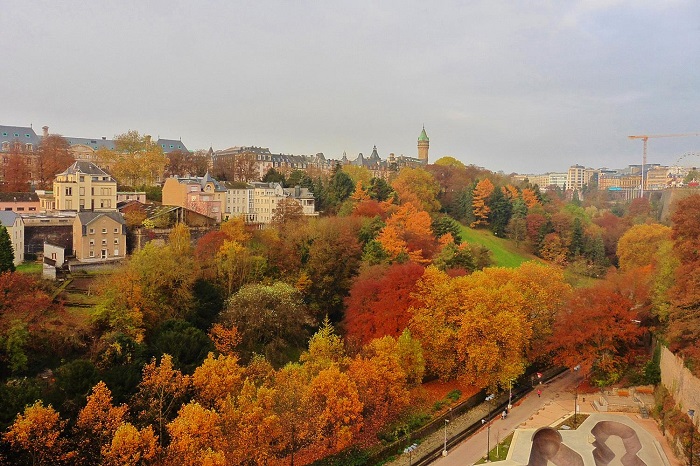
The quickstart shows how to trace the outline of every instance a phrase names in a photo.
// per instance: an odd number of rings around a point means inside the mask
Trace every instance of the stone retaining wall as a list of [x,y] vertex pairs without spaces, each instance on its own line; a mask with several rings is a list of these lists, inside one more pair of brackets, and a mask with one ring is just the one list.
[[684,365],[683,359],[670,352],[667,348],[662,346],[660,363],[661,369],[661,382],[671,394],[678,404],[680,409],[685,412],[690,409],[696,410],[696,419],[700,413],[700,379],[696,378]]

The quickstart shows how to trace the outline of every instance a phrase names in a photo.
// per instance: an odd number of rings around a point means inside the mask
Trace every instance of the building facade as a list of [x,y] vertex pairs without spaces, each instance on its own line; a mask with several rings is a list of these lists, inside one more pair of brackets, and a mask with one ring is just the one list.
[[122,214],[113,210],[112,212],[81,212],[76,215],[73,225],[73,248],[76,259],[81,262],[111,261],[124,259],[126,255],[126,226]]
[[11,240],[14,256],[14,265],[16,266],[24,262],[24,223],[22,217],[17,213],[9,211],[0,211],[0,224],[6,228]]
[[167,178],[163,186],[162,193],[162,204],[166,205],[183,207],[215,219],[217,222],[221,222],[226,200],[227,190],[225,186],[216,180],[208,173],[203,177],[171,177]]
[[53,185],[55,208],[60,211],[115,211],[117,206],[117,183],[110,175],[91,162],[79,159],[63,172],[57,175]]

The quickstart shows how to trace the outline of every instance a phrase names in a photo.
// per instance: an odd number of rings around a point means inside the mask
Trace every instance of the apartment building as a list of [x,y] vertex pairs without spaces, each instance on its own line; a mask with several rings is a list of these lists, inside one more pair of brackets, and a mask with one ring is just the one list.
[[22,217],[17,213],[9,211],[0,211],[0,224],[6,228],[10,238],[14,254],[14,265],[16,266],[24,262],[24,223]]
[[61,211],[115,211],[117,202],[117,183],[111,176],[91,162],[83,160],[77,160],[63,172],[57,175],[53,185],[55,209]]

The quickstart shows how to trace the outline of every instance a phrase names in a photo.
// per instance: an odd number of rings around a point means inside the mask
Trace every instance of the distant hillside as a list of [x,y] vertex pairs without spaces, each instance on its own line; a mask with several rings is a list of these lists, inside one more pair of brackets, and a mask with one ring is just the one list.
[[469,243],[483,245],[491,251],[493,261],[495,266],[508,267],[517,267],[524,262],[532,260],[539,260],[538,258],[517,248],[512,241],[500,238],[496,236],[490,231],[486,229],[473,229],[462,225],[462,240]]

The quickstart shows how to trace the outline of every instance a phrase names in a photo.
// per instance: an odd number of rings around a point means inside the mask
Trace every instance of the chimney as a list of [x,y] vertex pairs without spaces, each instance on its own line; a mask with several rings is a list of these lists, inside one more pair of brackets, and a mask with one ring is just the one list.
[[49,133],[49,131],[48,133],[49,128],[48,126],[44,126],[42,127],[43,133],[43,137],[48,137]]

